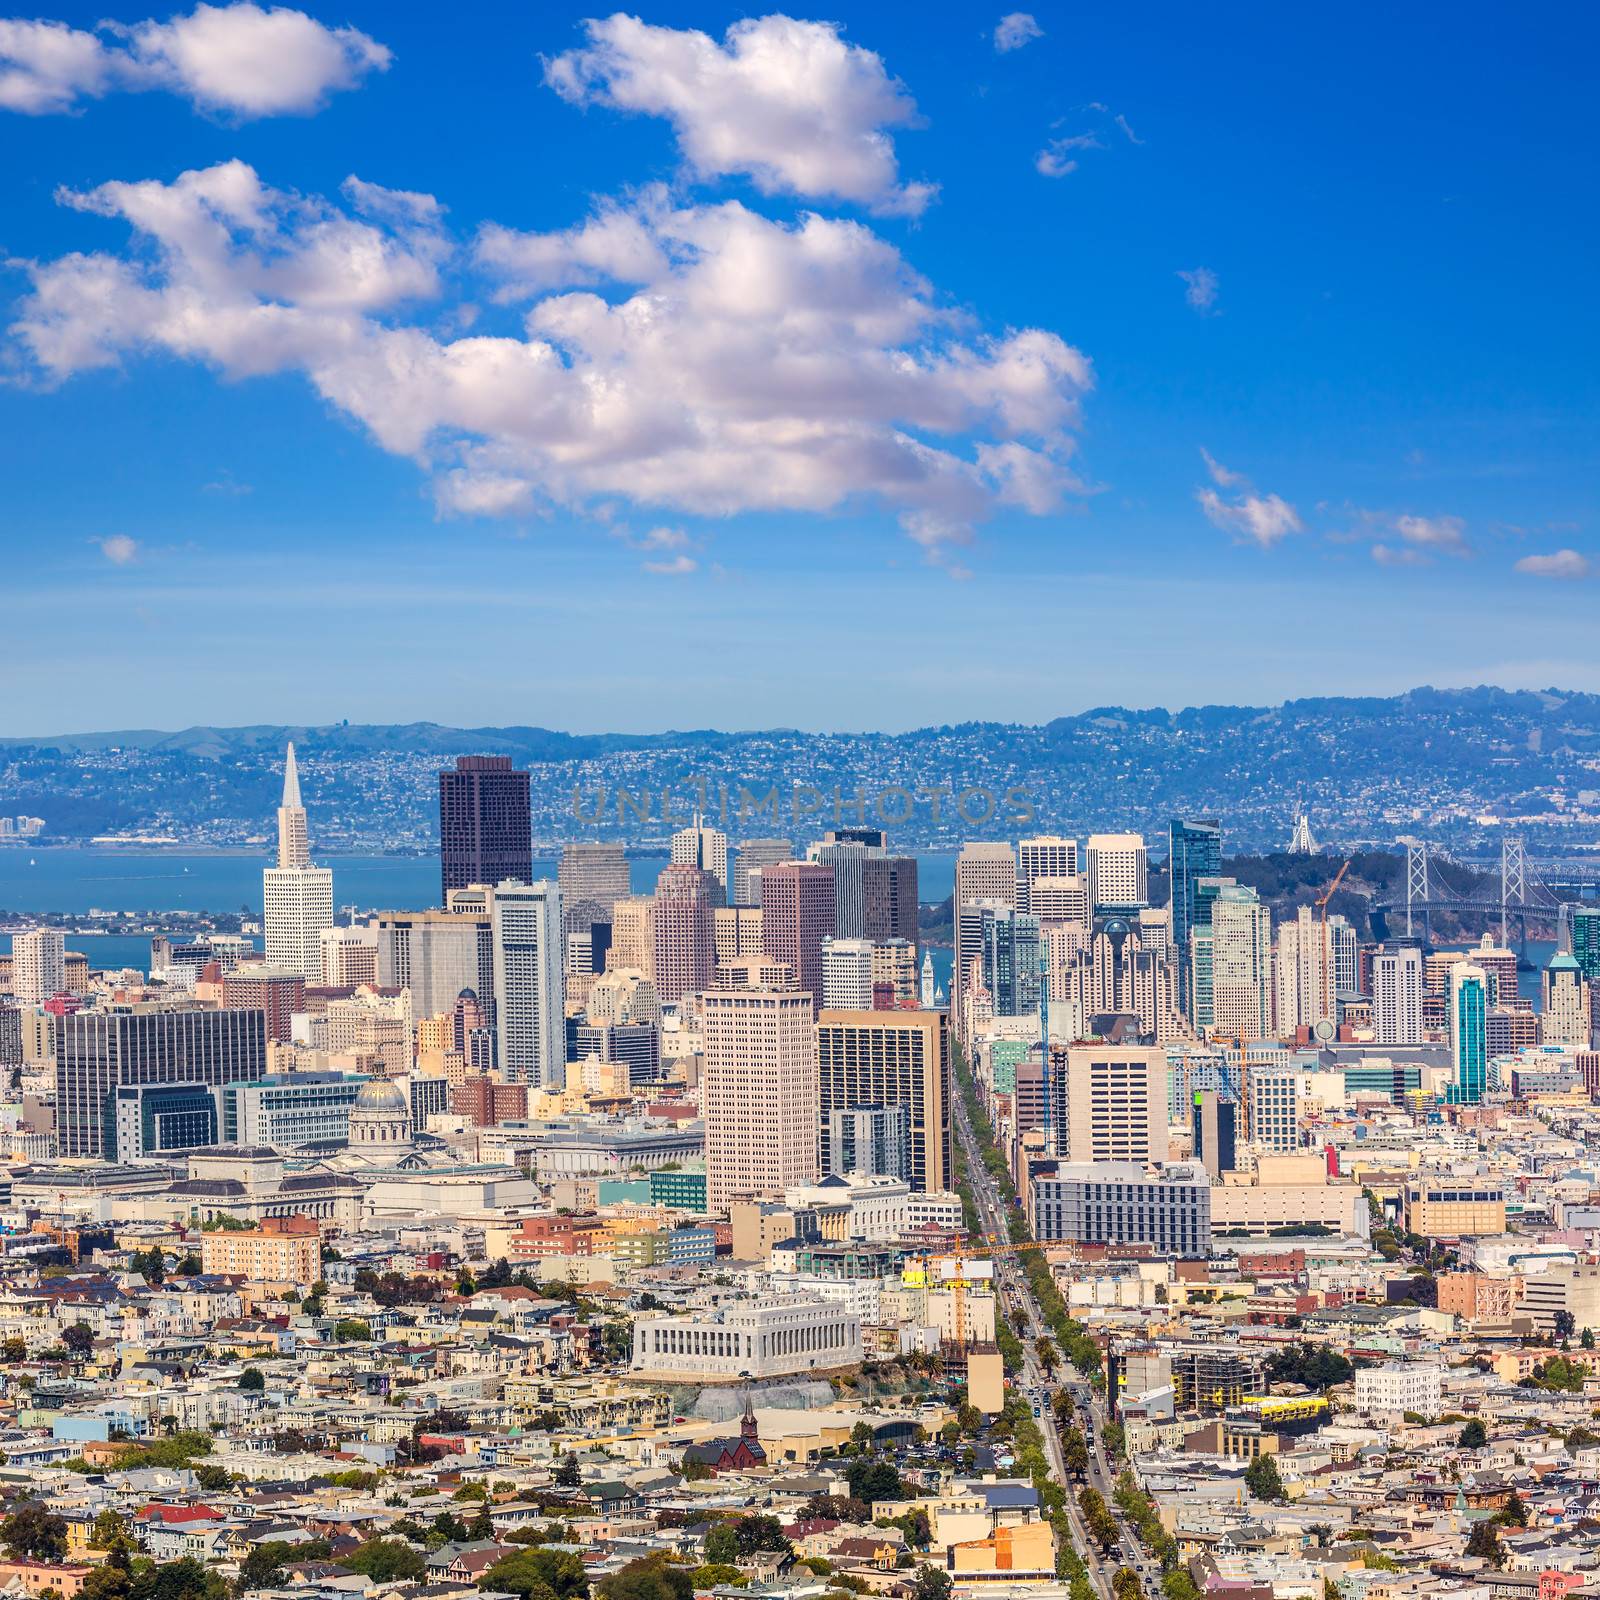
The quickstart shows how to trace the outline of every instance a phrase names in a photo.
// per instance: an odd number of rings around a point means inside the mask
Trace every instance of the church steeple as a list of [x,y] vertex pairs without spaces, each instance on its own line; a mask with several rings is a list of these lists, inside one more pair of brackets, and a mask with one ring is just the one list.
[[753,1404],[749,1391],[745,1392],[746,1406],[741,1420],[740,1432],[743,1439],[754,1441],[758,1439],[758,1425],[753,1409]]

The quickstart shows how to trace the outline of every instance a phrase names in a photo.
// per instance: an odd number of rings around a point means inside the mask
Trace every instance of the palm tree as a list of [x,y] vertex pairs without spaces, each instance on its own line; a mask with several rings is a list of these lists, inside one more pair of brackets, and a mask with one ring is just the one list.
[[1040,1337],[1035,1344],[1035,1353],[1037,1358],[1047,1375],[1053,1372],[1059,1361],[1057,1349],[1052,1339],[1048,1337]]

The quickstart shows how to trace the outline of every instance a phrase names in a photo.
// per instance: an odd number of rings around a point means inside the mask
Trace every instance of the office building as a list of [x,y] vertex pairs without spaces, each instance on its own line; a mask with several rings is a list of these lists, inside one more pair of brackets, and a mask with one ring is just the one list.
[[889,1005],[916,1004],[918,987],[915,944],[903,939],[892,938],[872,942],[872,980],[875,1006],[881,1006],[881,997],[887,989]]
[[439,773],[441,902],[447,904],[450,891],[473,885],[496,885],[507,880],[525,884],[532,878],[530,774],[514,770],[509,756],[458,756],[455,768]]
[[1542,975],[1542,1013],[1540,1021],[1541,1041],[1587,1050],[1591,1040],[1591,992],[1575,957],[1557,952],[1552,957]]
[[294,1014],[305,1010],[306,979],[299,973],[279,970],[263,964],[240,965],[223,974],[221,1003],[224,1007],[261,1010],[265,1014],[268,1040],[286,1044],[292,1039]]
[[495,888],[492,915],[495,1009],[499,1066],[509,1081],[560,1089],[566,1081],[560,890],[554,882],[540,880],[532,884],[502,882]]
[[498,1082],[485,1075],[476,1074],[465,1077],[450,1093],[450,1110],[474,1127],[491,1127],[526,1120],[528,1112],[528,1090],[526,1084],[510,1084]]
[[840,838],[831,833],[823,841],[808,847],[807,860],[831,870],[835,896],[834,931],[837,937],[854,940],[866,937],[865,869],[874,848],[853,838]]
[[1196,1163],[1177,1163],[1157,1171],[1138,1161],[1070,1162],[1034,1179],[1034,1237],[1040,1241],[1139,1249],[1153,1255],[1190,1259],[1207,1257],[1211,1243],[1211,1186],[1205,1168]]
[[567,1025],[569,1063],[581,1063],[593,1058],[605,1063],[623,1063],[627,1065],[630,1085],[641,1087],[659,1081],[662,1076],[659,1029],[650,1022],[600,1022],[569,1017]]
[[630,871],[621,842],[577,842],[564,845],[558,871],[558,882],[564,906],[575,906],[590,902],[609,908],[614,902],[630,894]]
[[1069,924],[1080,927],[1087,933],[1091,923],[1091,910],[1087,878],[1081,874],[1035,878],[1029,887],[1029,911],[1042,925]]
[[1237,1108],[1234,1101],[1216,1090],[1196,1090],[1193,1096],[1192,1119],[1192,1153],[1215,1182],[1223,1173],[1234,1170],[1237,1158]]
[[365,1075],[330,1071],[267,1074],[261,1078],[226,1084],[213,1091],[220,1114],[218,1143],[267,1148],[284,1151],[311,1144],[344,1144],[348,1138],[350,1113],[363,1086],[371,1079]]
[[1447,1033],[1452,1073],[1448,1099],[1457,1104],[1476,1104],[1481,1100],[1487,1084],[1489,979],[1483,967],[1472,962],[1458,961],[1450,966],[1447,996]]
[[1067,1051],[1065,1093],[1066,1107],[1065,1156],[1070,1162],[1115,1161],[1146,1163],[1164,1160],[1167,1153],[1167,1065],[1165,1051],[1159,1048],[1086,1043],[1070,1045]]
[[1087,873],[1092,908],[1096,912],[1132,912],[1148,905],[1148,864],[1145,844],[1140,834],[1092,834],[1086,843]]
[[1210,942],[1212,1030],[1216,1037],[1251,1042],[1272,1037],[1272,934],[1270,908],[1259,900],[1256,890],[1234,885],[1219,889],[1211,905]]
[[378,941],[376,932],[370,927],[338,926],[323,930],[320,937],[321,963],[320,983],[323,987],[344,988],[378,984]]
[[832,868],[811,861],[773,864],[761,872],[763,954],[792,968],[799,989],[812,997],[814,1008],[820,1008],[822,992],[822,942],[834,936],[836,906]]
[[139,1007],[82,1011],[56,1019],[56,1126],[58,1150],[62,1159],[101,1158],[114,1146],[114,1095],[123,1085],[198,1084],[213,1088],[262,1076],[266,1069],[265,1015],[259,1010],[191,1010]]
[[652,915],[654,956],[652,964],[656,992],[662,1006],[675,1006],[710,987],[715,965],[714,901],[716,881],[702,869],[689,863],[676,863],[665,868],[658,878]]
[[278,865],[263,872],[264,912],[263,922],[266,965],[297,974],[311,983],[320,983],[322,970],[321,933],[333,925],[332,871],[312,865],[309,849],[306,812],[302,804],[294,745],[287,746],[282,802],[278,811]]
[[1322,929],[1311,906],[1300,906],[1294,918],[1281,924],[1277,931],[1275,1021],[1277,1035],[1286,1037],[1336,1015],[1332,990],[1334,980],[1331,937],[1325,950]]
[[721,1212],[735,1199],[777,1199],[789,1188],[815,1181],[819,1162],[817,1040],[811,996],[801,991],[711,990],[704,995],[704,1051],[701,1091],[709,1206]]
[[1033,904],[1033,884],[1040,879],[1075,878],[1079,872],[1077,840],[1048,834],[1020,840],[1017,851],[1016,908],[1021,912],[1032,912],[1043,919],[1044,913]]
[[0,1001],[0,1070],[8,1071],[21,1066],[24,1060],[20,1011]]
[[1181,1014],[1193,1020],[1191,996],[1192,969],[1191,936],[1197,921],[1199,879],[1220,876],[1222,862],[1221,823],[1215,818],[1173,819],[1169,831],[1169,866],[1171,927],[1178,1003]]
[[1406,1231],[1428,1239],[1503,1235],[1506,1228],[1506,1204],[1503,1184],[1487,1178],[1444,1176],[1410,1180],[1403,1191],[1402,1222]]
[[965,844],[958,855],[955,869],[953,899],[955,943],[950,1000],[953,1015],[959,1018],[962,1000],[971,979],[973,961],[981,954],[981,925],[965,924],[962,917],[963,908],[979,903],[997,907],[1015,907],[1017,898],[1017,862],[1010,844],[976,841]]
[[951,1186],[951,1081],[949,1023],[943,1011],[823,1010],[817,1020],[816,1051],[820,1112],[826,1128],[834,1112],[865,1106],[906,1109],[910,1144],[908,1179],[916,1191],[941,1191]]
[[759,907],[761,903],[759,875],[763,867],[793,860],[793,842],[787,839],[761,838],[744,841],[738,848],[733,868],[734,884],[734,904],[746,907]]
[[219,1142],[217,1105],[211,1090],[201,1083],[121,1084],[113,1090],[112,1133],[104,1153],[107,1160],[120,1164],[133,1163],[170,1154],[214,1145]]
[[1592,982],[1600,979],[1600,907],[1575,907],[1571,913],[1571,952],[1585,981]]
[[698,816],[690,827],[675,832],[671,837],[671,865],[698,868],[710,881],[709,889],[712,906],[727,905],[729,885],[727,835],[719,830],[704,826]]
[[716,907],[713,914],[713,927],[715,960],[719,965],[745,957],[762,954],[761,913],[759,906],[732,905]]
[[904,1104],[834,1107],[827,1112],[823,1166],[824,1176],[860,1173],[886,1176],[912,1183],[910,1108]]
[[1419,1045],[1423,1039],[1423,959],[1420,946],[1412,944],[1390,944],[1378,949],[1372,960],[1372,991],[1374,1038],[1378,1045]]
[[53,929],[32,929],[14,935],[12,939],[11,974],[11,991],[21,1007],[35,1007],[67,989],[66,958],[64,933]]
[[1020,1016],[1038,1014],[1044,973],[1038,917],[1009,908],[982,907],[979,914],[978,941],[983,980],[992,998],[994,1016]]
[[825,938],[822,944],[822,983],[821,1006],[834,1009],[871,1010],[873,1005],[874,961],[874,944],[866,938]]
[[613,903],[611,944],[607,954],[607,969],[637,971],[653,982],[654,976],[654,896],[626,896]]
[[[480,895],[484,909],[380,913],[367,924],[377,943],[377,985],[386,989],[409,989],[414,1015],[428,1018],[453,1009],[460,994],[469,990],[486,1012],[483,1022],[492,1025],[493,1017],[487,1013],[495,995],[495,974],[492,901],[494,890],[482,889]],[[451,897],[464,905],[459,891]]]
[[918,938],[918,863],[916,858],[869,854],[862,864],[863,936],[878,941],[901,939],[915,945]]
[[1300,1112],[1301,1074],[1291,1069],[1251,1069],[1246,1080],[1249,1103],[1249,1138],[1253,1147],[1291,1155],[1300,1147]]

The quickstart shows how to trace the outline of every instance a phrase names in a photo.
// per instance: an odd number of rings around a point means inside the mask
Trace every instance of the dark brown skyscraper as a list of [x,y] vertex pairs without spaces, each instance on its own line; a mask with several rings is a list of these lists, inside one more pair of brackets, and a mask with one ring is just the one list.
[[513,769],[509,756],[460,756],[453,771],[440,772],[441,904],[450,891],[476,883],[494,885],[508,878],[529,883],[532,875],[530,799],[530,775]]
[[792,862],[763,867],[760,876],[763,953],[771,959],[787,963],[795,973],[798,987],[811,995],[814,1009],[819,1009],[822,991],[822,941],[835,935],[836,921],[834,868],[807,862]]

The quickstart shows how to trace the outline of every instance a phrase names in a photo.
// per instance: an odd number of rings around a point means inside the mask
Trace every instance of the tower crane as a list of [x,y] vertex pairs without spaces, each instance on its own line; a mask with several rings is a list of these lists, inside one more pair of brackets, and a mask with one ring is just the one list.
[[1322,996],[1330,1020],[1337,1022],[1337,1003],[1330,984],[1330,950],[1328,932],[1328,905],[1344,879],[1352,863],[1353,858],[1347,858],[1323,895],[1314,902],[1320,914],[1322,953]]

